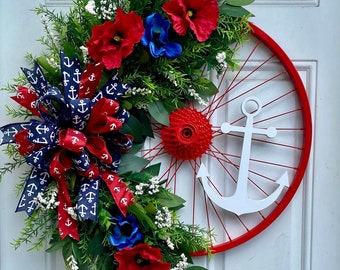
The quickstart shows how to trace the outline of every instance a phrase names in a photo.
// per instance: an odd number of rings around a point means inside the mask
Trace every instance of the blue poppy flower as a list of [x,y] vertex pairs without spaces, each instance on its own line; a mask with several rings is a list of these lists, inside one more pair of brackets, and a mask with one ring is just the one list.
[[113,232],[114,233],[109,236],[109,241],[111,245],[116,247],[119,250],[132,247],[139,241],[143,241],[143,235],[139,230],[139,225],[135,217],[128,215],[125,218],[123,215],[119,215],[118,218],[113,218],[109,221],[116,223],[114,227]]
[[153,13],[146,18],[145,23],[145,33],[141,40],[141,42],[144,46],[149,47],[151,55],[156,58],[161,56],[165,56],[169,58],[175,58],[179,56],[182,52],[182,47],[179,43],[173,42],[168,41],[168,34],[170,26],[170,22],[164,18],[161,14],[157,13]]

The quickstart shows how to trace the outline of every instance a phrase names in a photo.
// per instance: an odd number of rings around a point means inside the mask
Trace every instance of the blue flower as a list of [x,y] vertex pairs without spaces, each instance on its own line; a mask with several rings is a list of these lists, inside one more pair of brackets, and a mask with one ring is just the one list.
[[113,218],[109,221],[116,223],[113,230],[113,234],[109,236],[109,241],[111,245],[117,247],[118,250],[121,250],[125,248],[129,248],[134,246],[138,241],[142,241],[143,239],[143,235],[139,230],[139,225],[135,217],[128,215],[125,218],[123,215],[119,215],[118,218]]
[[153,13],[146,18],[145,23],[145,33],[141,40],[141,42],[144,46],[149,47],[151,55],[156,58],[161,56],[165,56],[169,58],[175,58],[179,56],[182,52],[182,47],[179,43],[173,42],[168,41],[168,33],[170,26],[170,22],[164,18],[161,14],[157,13]]

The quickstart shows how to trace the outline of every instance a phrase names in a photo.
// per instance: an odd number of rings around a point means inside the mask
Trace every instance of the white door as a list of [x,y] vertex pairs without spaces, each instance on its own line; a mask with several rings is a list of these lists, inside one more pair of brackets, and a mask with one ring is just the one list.
[[[340,52],[340,29],[338,25],[338,12],[340,8],[340,1],[312,0],[256,0],[254,4],[247,8],[257,15],[251,20],[280,44],[293,61],[307,89],[310,101],[314,123],[314,140],[309,164],[305,178],[292,202],[283,213],[270,227],[254,238],[238,247],[215,255],[209,260],[205,258],[197,258],[198,263],[212,270],[230,269],[235,270],[319,270],[323,269],[332,270],[340,269],[340,227],[338,223],[340,219],[340,175],[339,171],[340,159],[339,146],[340,128],[338,124],[340,112],[340,93],[338,85]],[[44,33],[39,20],[31,10],[42,2],[55,7],[67,7],[71,1],[65,0],[34,0],[27,1],[17,0],[8,1],[0,0],[0,86],[3,86],[19,73],[19,66],[25,66],[23,55],[27,52],[38,53],[43,49],[36,40]],[[13,270],[22,269],[33,270],[64,269],[62,259],[57,255],[48,255],[43,251],[26,252],[25,246],[15,251],[10,243],[17,238],[22,227],[25,214],[14,212],[17,201],[14,185],[19,182],[22,170],[4,177],[0,186],[0,270]],[[5,113],[5,104],[14,104],[7,93],[0,91],[0,126],[12,121]],[[6,155],[0,152],[0,168],[6,161]]]

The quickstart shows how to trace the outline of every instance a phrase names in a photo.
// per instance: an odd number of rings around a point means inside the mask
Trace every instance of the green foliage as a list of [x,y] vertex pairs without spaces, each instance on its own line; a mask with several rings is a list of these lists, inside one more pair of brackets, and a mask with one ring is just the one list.
[[19,237],[12,242],[15,249],[17,249],[23,244],[30,244],[31,247],[27,250],[39,250],[46,245],[46,240],[51,238],[56,228],[57,217],[55,213],[53,213],[39,209],[38,209],[30,217],[25,218],[25,227],[21,232]]

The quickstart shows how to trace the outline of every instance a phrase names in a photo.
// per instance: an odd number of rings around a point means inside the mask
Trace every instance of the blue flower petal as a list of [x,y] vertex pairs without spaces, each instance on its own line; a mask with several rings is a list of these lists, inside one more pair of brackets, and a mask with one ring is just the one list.
[[165,49],[162,45],[162,47],[155,46],[157,45],[153,42],[150,42],[149,45],[151,55],[155,58],[159,58],[159,57],[164,55],[165,51]]
[[178,43],[168,41],[168,33],[170,26],[170,22],[166,19],[159,13],[154,13],[150,15],[145,19],[145,33],[141,40],[141,42],[144,46],[149,47],[150,53],[154,58],[158,58],[162,56],[165,56],[169,58],[175,58],[179,56],[182,52],[182,46]]
[[175,58],[179,56],[182,52],[182,47],[179,43],[173,42],[168,42],[165,46],[165,53],[168,58]]

